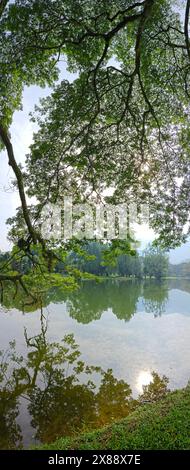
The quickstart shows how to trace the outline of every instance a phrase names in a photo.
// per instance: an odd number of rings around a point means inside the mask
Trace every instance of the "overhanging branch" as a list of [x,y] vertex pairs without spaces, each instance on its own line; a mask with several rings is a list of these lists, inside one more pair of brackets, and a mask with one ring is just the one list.
[[27,205],[25,192],[22,173],[17,163],[15,158],[12,144],[10,139],[8,133],[4,127],[0,124],[0,136],[4,145],[6,148],[8,156],[8,162],[12,169],[16,177],[22,208],[23,214],[24,219],[28,229],[30,235],[34,243],[37,243],[38,239],[38,236],[32,224],[30,217],[29,211]]

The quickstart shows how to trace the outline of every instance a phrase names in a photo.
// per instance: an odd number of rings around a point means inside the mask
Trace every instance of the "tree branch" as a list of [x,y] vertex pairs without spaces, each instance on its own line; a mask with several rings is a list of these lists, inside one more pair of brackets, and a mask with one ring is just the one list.
[[189,33],[189,29],[188,31],[189,26],[189,22],[190,6],[190,0],[187,0],[186,5],[185,19],[184,26],[184,30],[186,46],[189,59],[190,59],[190,50]]
[[27,205],[25,192],[22,173],[15,159],[14,153],[11,141],[9,137],[8,133],[4,127],[0,124],[0,136],[4,145],[5,145],[7,151],[8,157],[8,162],[12,169],[16,177],[22,208],[24,219],[28,229],[29,233],[30,234],[33,241],[35,244],[39,240],[38,236],[32,224],[30,217],[29,211]]
[[0,17],[1,17],[5,9],[8,2],[8,0],[0,0]]

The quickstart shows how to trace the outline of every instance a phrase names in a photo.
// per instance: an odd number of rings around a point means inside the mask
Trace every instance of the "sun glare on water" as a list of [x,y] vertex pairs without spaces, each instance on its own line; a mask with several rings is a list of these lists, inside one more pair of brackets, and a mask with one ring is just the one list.
[[151,372],[147,371],[141,371],[138,377],[137,382],[137,389],[139,393],[143,393],[143,386],[149,385],[153,380],[153,378]]

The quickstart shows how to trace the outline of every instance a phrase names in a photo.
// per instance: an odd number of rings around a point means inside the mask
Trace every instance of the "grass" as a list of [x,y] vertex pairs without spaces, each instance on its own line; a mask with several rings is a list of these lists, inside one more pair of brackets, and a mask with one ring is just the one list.
[[68,450],[74,449],[81,450],[123,450],[127,449],[134,450],[190,450],[190,386],[185,389],[176,391],[167,394],[165,398],[158,402],[139,406],[139,408],[129,416],[119,421],[98,430],[73,437],[67,438],[60,438],[53,443],[37,447],[41,449]]

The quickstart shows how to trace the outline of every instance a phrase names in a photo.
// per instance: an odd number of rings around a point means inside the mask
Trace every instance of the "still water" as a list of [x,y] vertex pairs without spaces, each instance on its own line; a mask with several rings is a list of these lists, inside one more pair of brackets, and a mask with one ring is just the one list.
[[169,389],[181,388],[186,385],[190,377],[190,282],[183,280],[160,283],[145,281],[141,283],[124,280],[107,280],[98,284],[93,281],[85,281],[79,290],[73,293],[50,292],[43,311],[39,310],[23,313],[15,298],[15,304],[11,306],[6,299],[0,309],[0,445],[1,449],[28,447],[43,442],[50,442],[60,436],[99,426],[127,415],[129,411],[131,398],[137,398],[143,391],[143,386],[148,385],[152,379],[152,372],[169,377]]

